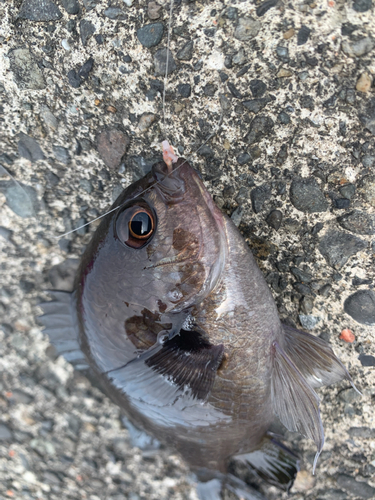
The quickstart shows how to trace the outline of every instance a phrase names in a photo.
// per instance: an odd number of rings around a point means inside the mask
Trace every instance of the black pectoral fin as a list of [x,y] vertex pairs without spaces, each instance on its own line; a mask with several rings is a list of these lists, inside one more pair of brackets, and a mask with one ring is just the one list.
[[38,305],[42,308],[44,314],[38,318],[45,327],[44,331],[48,336],[51,343],[55,348],[58,354],[61,355],[74,366],[77,370],[88,370],[88,365],[86,359],[80,348],[78,340],[78,334],[77,327],[75,323],[75,317],[72,294],[67,292],[57,291],[51,291],[50,295],[53,300]]
[[295,453],[273,438],[263,438],[260,448],[252,452],[234,456],[233,460],[241,463],[256,473],[260,478],[273,485],[288,492],[293,484],[297,473],[300,469],[300,462],[298,457]]
[[273,408],[275,413],[288,430],[297,432],[313,440],[317,447],[317,452],[314,463],[313,472],[315,469],[316,463],[324,443],[324,432],[322,422],[320,417],[319,398],[313,389],[307,382],[302,374],[293,362],[283,350],[276,341],[273,344],[273,368],[271,388],[271,393]]
[[199,399],[205,399],[211,391],[217,371],[221,363],[223,357],[224,349],[224,345],[213,345],[204,340],[198,332],[181,330],[179,334],[165,342],[160,350],[146,359],[146,364],[158,373],[164,376],[181,390],[187,389],[191,391],[193,397]]

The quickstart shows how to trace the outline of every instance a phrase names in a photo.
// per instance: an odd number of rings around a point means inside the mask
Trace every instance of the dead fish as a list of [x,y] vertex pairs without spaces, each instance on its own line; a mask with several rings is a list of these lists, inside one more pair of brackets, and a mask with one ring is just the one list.
[[197,173],[186,160],[175,156],[167,143],[164,148],[164,161],[155,164],[147,175],[124,190],[98,228],[81,259],[73,293],[55,292],[52,301],[42,306],[45,314],[41,318],[52,343],[60,353],[78,369],[100,379],[105,391],[126,413],[132,422],[179,452],[194,470],[204,469],[226,474],[230,463],[237,460],[273,484],[289,489],[298,469],[298,457],[267,434],[276,416],[291,431],[295,431],[313,440],[318,448],[314,466],[324,443],[324,433],[315,388],[345,379],[352,383],[349,373],[326,342],[314,336],[282,324],[270,290],[247,244],[231,220],[218,209]]

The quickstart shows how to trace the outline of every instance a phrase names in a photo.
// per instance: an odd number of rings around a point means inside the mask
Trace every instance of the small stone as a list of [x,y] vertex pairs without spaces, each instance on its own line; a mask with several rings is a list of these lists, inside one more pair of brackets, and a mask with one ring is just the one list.
[[205,146],[200,147],[198,151],[197,151],[199,155],[204,157],[205,158],[210,158],[214,157],[214,153],[212,149],[207,145],[203,145]]
[[18,17],[22,19],[26,19],[32,21],[52,21],[60,19],[62,15],[60,11],[54,2],[50,0],[24,0],[22,4],[19,12]]
[[291,120],[290,117],[286,112],[282,111],[278,114],[277,120],[281,123],[285,125],[289,124]]
[[242,97],[242,95],[235,85],[232,82],[228,81],[227,84],[228,88],[234,98],[241,99]]
[[245,63],[246,61],[246,55],[242,47],[241,49],[234,54],[232,59],[233,63],[237,65],[241,65]]
[[235,200],[239,205],[243,204],[247,202],[249,198],[249,192],[247,188],[243,186],[244,187],[241,187],[235,199]]
[[248,134],[246,135],[244,139],[247,143],[251,145],[258,142],[272,131],[274,124],[271,118],[266,115],[258,115],[252,120]]
[[337,485],[347,491],[353,495],[362,499],[373,499],[375,496],[375,488],[374,488],[363,481],[358,481],[353,477],[344,474],[340,474],[337,479]]
[[257,187],[252,190],[250,196],[252,204],[253,212],[258,213],[263,210],[264,205],[269,198],[270,200],[271,194],[271,187],[266,184],[264,184]]
[[0,442],[4,441],[8,441],[12,439],[12,434],[8,427],[4,424],[0,424]]
[[79,4],[77,0],[61,0],[61,4],[68,14],[74,15],[79,13]]
[[178,60],[183,60],[187,61],[191,60],[193,56],[194,42],[190,40],[177,52],[176,56]]
[[21,132],[20,132],[19,136],[18,147],[18,152],[21,157],[23,157],[32,162],[35,162],[39,160],[44,159],[44,155],[37,141],[31,137]]
[[78,75],[76,70],[74,69],[73,69],[69,71],[67,75],[69,84],[74,88],[79,88],[80,84],[81,84],[81,80]]
[[82,79],[82,80],[86,80],[93,67],[94,61],[94,60],[91,56],[80,68],[78,71],[78,77]]
[[367,367],[371,366],[375,366],[375,356],[369,355],[361,354],[358,358],[362,365],[363,366]]
[[160,18],[161,13],[160,13],[162,6],[158,4],[158,3],[154,1],[150,1],[148,4],[148,11],[147,9],[148,17],[152,20],[154,20]]
[[98,153],[106,165],[110,168],[118,168],[130,142],[129,136],[117,129],[106,129],[98,134],[96,138]]
[[203,91],[205,95],[209,97],[213,97],[215,94],[217,90],[217,86],[213,84],[209,83],[203,87]]
[[314,304],[314,302],[312,298],[307,296],[304,296],[301,301],[300,305],[301,311],[304,315],[308,315],[312,312]]
[[125,15],[125,13],[121,8],[117,7],[108,7],[108,8],[104,10],[103,14],[108,18],[113,20],[118,19],[124,19]]
[[359,238],[350,234],[338,231],[332,231],[327,233],[320,241],[319,246],[319,251],[325,258],[329,265],[337,269],[341,268],[347,262],[349,258],[367,247],[367,243]]
[[344,305],[344,311],[352,317],[356,321],[361,324],[370,325],[375,324],[375,294],[372,290],[368,290],[360,290],[351,295],[345,300]]
[[276,73],[277,78],[285,78],[293,76],[293,72],[287,69],[283,68],[282,68]]
[[236,159],[239,164],[239,165],[243,165],[251,161],[251,157],[248,153],[244,152],[245,153],[241,153]]
[[2,226],[0,226],[0,237],[2,238],[6,241],[10,241],[11,237],[12,237],[13,233],[12,231]]
[[371,88],[372,82],[372,78],[370,74],[366,72],[364,72],[360,77],[357,82],[356,85],[356,90],[363,93],[368,92]]
[[281,211],[279,210],[274,210],[269,213],[269,214],[266,219],[267,224],[271,227],[275,229],[276,231],[280,228],[282,221],[283,216]]
[[80,32],[81,40],[83,45],[86,46],[89,39],[95,32],[96,30],[95,26],[89,21],[84,19],[80,21]]
[[341,48],[344,53],[350,57],[360,57],[366,54],[371,51],[375,47],[375,43],[370,37],[366,37],[354,42],[351,42],[347,40],[344,40],[341,45]]
[[353,9],[358,12],[365,12],[371,9],[373,5],[373,4],[372,0],[353,0]]
[[302,108],[308,109],[311,111],[313,111],[314,107],[315,107],[313,98],[311,96],[307,95],[303,95],[300,99],[300,103]]
[[177,88],[177,89],[179,93],[183,98],[187,98],[190,97],[191,93],[191,85],[189,84],[179,84]]
[[302,25],[297,35],[297,45],[301,45],[305,44],[308,40],[311,33],[311,29],[304,25]]
[[303,328],[309,330],[313,330],[320,320],[321,319],[311,315],[306,315],[300,314],[299,317],[300,322]]
[[350,200],[354,195],[356,191],[356,189],[355,185],[351,184],[347,184],[345,185],[340,187],[339,190],[341,194],[341,195]]
[[260,17],[264,15],[267,11],[278,4],[278,0],[267,0],[263,2],[256,8],[256,13],[258,17]]
[[14,75],[16,83],[20,89],[40,90],[45,88],[46,85],[44,79],[43,74],[39,68],[29,50],[25,48],[20,48],[9,51],[10,68]]
[[302,470],[297,473],[295,480],[293,484],[293,491],[301,491],[305,492],[313,488],[315,483],[315,479],[310,472],[309,472],[305,470]]
[[359,191],[363,196],[366,201],[372,206],[375,207],[375,175],[369,175],[364,177],[363,177],[359,183]]
[[[163,48],[158,50],[155,54],[154,59],[154,65],[155,73],[160,76],[164,76],[166,72],[167,58],[167,48]],[[168,69],[167,74],[170,74],[175,71],[177,67],[172,55],[171,51],[168,51],[169,54],[168,59]]]
[[276,47],[276,54],[279,59],[285,63],[289,61],[289,51],[287,47],[281,46],[280,45]]
[[332,288],[333,287],[329,284],[324,284],[319,290],[319,294],[323,296],[324,297],[328,297]]
[[366,168],[371,168],[375,167],[375,156],[373,155],[364,155],[361,160],[362,161],[362,165]]
[[240,17],[238,21],[234,34],[235,38],[242,41],[248,41],[255,37],[259,32],[261,28],[261,23],[251,17]]
[[4,182],[0,187],[1,191],[5,194],[7,205],[14,213],[23,218],[35,217],[37,211],[39,206],[38,200],[36,192],[33,188],[22,183]]
[[54,145],[53,150],[56,160],[66,165],[70,164],[71,159],[68,150],[62,146]]
[[285,32],[284,31],[283,38],[287,40],[293,37],[295,33],[295,32],[294,28],[290,28],[290,29]]
[[267,89],[267,85],[262,81],[258,79],[256,79],[250,81],[250,89],[252,93],[254,98],[259,98],[263,96]]
[[317,182],[312,176],[308,178],[295,178],[292,182],[290,190],[290,198],[292,203],[297,210],[307,213],[325,212],[328,208],[329,204],[321,191]]
[[346,328],[348,329],[343,329],[339,337],[342,341],[343,340],[348,343],[352,343],[355,341],[355,337],[353,333],[350,329]]
[[283,144],[280,149],[277,155],[276,160],[277,165],[281,165],[287,160],[288,156],[288,148],[287,144]]
[[349,231],[358,234],[367,235],[371,235],[375,234],[375,214],[368,214],[357,210],[353,210],[353,211],[337,218],[337,220],[340,226]]
[[141,115],[141,116],[138,123],[138,126],[141,132],[144,132],[149,129],[152,124],[156,119],[156,115],[152,113],[145,113]]
[[234,223],[237,228],[240,224],[242,219],[243,213],[243,208],[241,207],[237,207],[232,214],[231,217],[232,222]]
[[164,25],[161,23],[152,23],[142,27],[137,30],[137,35],[138,39],[143,46],[149,48],[153,47],[159,44],[163,36],[164,29]]
[[312,276],[311,274],[296,267],[291,267],[290,270],[292,273],[300,282],[305,283],[310,283],[312,280]]
[[99,0],[83,0],[83,3],[87,11],[89,11],[95,8],[98,3],[101,1]]

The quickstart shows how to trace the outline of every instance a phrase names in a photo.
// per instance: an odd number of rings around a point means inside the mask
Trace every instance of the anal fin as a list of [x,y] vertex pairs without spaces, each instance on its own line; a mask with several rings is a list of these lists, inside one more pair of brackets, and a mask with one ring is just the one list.
[[63,356],[69,362],[73,365],[75,369],[84,371],[89,368],[87,362],[78,342],[78,330],[75,318],[74,297],[71,293],[60,291],[51,291],[50,295],[53,300],[38,305],[42,308],[44,314],[38,318],[45,327],[44,331],[48,336],[51,343],[55,348],[58,354]]

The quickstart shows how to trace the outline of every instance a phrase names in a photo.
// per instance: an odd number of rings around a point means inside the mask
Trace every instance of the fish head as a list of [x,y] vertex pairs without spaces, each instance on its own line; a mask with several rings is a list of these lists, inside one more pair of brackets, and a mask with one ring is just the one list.
[[133,310],[142,308],[153,313],[167,314],[171,312],[179,312],[198,303],[211,292],[219,280],[224,266],[227,246],[223,216],[212,200],[199,175],[186,160],[180,158],[170,167],[162,161],[155,164],[147,175],[127,188],[116,200],[114,206],[119,208],[109,214],[98,229],[87,252],[91,255],[89,264],[84,258],[84,264],[89,270],[95,268],[97,289],[106,281],[109,295],[117,294],[124,303],[132,305]]

